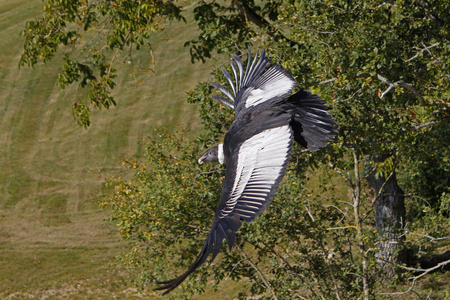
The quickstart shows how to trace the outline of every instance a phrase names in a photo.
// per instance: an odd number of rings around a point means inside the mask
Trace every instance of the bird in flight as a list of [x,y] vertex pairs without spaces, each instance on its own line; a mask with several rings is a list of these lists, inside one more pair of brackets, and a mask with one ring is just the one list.
[[250,49],[245,69],[240,57],[233,55],[231,66],[234,79],[226,69],[221,69],[232,90],[214,82],[213,86],[227,97],[212,96],[235,111],[235,119],[225,135],[223,143],[211,148],[199,159],[199,163],[208,162],[218,162],[227,166],[221,195],[212,227],[203,248],[191,267],[182,275],[171,280],[159,282],[160,286],[154,290],[165,290],[164,294],[170,292],[183,282],[187,277],[204,263],[212,251],[211,263],[218,254],[225,238],[230,251],[235,241],[236,233],[243,221],[250,223],[266,209],[273,197],[285,173],[291,154],[293,139],[312,152],[326,146],[328,141],[334,138],[337,123],[333,121],[323,100],[308,91],[301,90],[291,95],[297,81],[280,65],[270,63],[263,50],[260,56],[256,55],[252,61]]

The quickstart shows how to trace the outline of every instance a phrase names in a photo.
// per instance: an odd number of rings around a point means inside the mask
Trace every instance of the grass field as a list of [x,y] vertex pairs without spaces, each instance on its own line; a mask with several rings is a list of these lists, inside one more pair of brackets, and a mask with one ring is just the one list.
[[207,80],[212,65],[191,64],[188,49],[183,47],[187,32],[193,35],[194,29],[190,24],[175,23],[155,37],[153,51],[156,61],[156,73],[152,75],[141,85],[137,85],[131,76],[131,67],[123,65],[114,94],[119,106],[93,113],[91,128],[87,129],[79,128],[71,114],[71,103],[80,92],[75,86],[63,91],[55,85],[61,56],[46,65],[38,65],[35,69],[17,67],[23,47],[23,38],[18,35],[24,27],[25,21],[39,15],[43,4],[41,0],[0,0],[0,83],[2,88],[0,92],[0,188],[0,298],[19,299],[37,297],[106,298],[134,298],[135,290],[123,288],[121,282],[127,275],[114,266],[114,258],[126,245],[116,233],[113,224],[109,225],[104,220],[108,213],[97,208],[96,199],[102,192],[103,176],[125,174],[120,162],[123,157],[140,154],[138,138],[151,134],[154,128],[160,126],[174,127],[178,125],[185,126],[194,132],[199,129],[195,107],[186,103],[185,93],[199,82]]

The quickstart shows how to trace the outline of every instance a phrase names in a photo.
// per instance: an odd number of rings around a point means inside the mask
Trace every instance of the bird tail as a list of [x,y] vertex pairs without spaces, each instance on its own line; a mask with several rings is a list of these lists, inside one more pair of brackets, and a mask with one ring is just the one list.
[[328,141],[333,139],[337,130],[337,123],[332,119],[330,114],[328,113],[329,107],[325,105],[326,101],[322,100],[316,95],[304,90],[301,90],[294,94],[287,99],[286,103],[293,112],[293,120],[291,124],[294,132],[294,139],[303,146],[312,151],[316,151],[326,146]]
[[164,295],[170,292],[182,283],[188,276],[202,265],[204,264],[214,247],[214,251],[210,263],[215,259],[222,246],[224,237],[226,240],[230,251],[235,241],[236,232],[240,227],[242,223],[237,214],[233,216],[229,216],[215,220],[211,230],[207,238],[203,248],[190,268],[183,274],[173,279],[166,281],[157,282],[160,286],[153,290],[165,290]]

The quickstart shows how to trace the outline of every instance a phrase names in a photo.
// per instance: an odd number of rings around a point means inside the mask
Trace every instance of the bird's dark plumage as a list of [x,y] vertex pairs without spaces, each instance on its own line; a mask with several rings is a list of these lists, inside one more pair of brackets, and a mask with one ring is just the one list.
[[235,120],[226,133],[223,144],[211,148],[199,159],[199,163],[206,161],[220,161],[227,166],[222,192],[212,227],[202,250],[188,271],[176,278],[165,282],[159,282],[160,286],[155,290],[163,290],[167,293],[174,289],[207,260],[208,256],[213,251],[211,261],[217,256],[225,239],[230,250],[234,244],[236,233],[243,221],[250,222],[265,210],[271,201],[285,172],[291,153],[293,139],[311,151],[316,151],[325,146],[334,136],[336,123],[332,120],[324,101],[317,96],[303,90],[291,95],[296,83],[290,74],[279,65],[271,65],[263,50],[259,59],[257,54],[252,61],[249,49],[248,60],[245,68],[240,58],[234,54],[231,65],[234,78],[224,69],[222,70],[231,87],[231,91],[218,83],[211,84],[228,98],[213,96],[218,100],[235,111]]

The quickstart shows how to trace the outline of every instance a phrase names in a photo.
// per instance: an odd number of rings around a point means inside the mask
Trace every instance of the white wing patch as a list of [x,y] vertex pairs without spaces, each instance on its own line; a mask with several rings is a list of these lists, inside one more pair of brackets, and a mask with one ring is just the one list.
[[292,141],[292,132],[289,125],[279,127],[266,130],[250,138],[241,145],[237,158],[237,166],[235,179],[232,191],[221,214],[222,218],[234,211],[238,213],[244,220],[250,221],[262,212],[261,209],[266,201],[269,201],[268,196],[277,180],[285,172],[285,163],[289,157]]
[[266,101],[274,98],[288,95],[295,86],[296,82],[284,69],[277,65],[273,65],[263,74],[256,81],[243,92],[242,98],[245,99],[245,106],[246,108],[257,105]]

